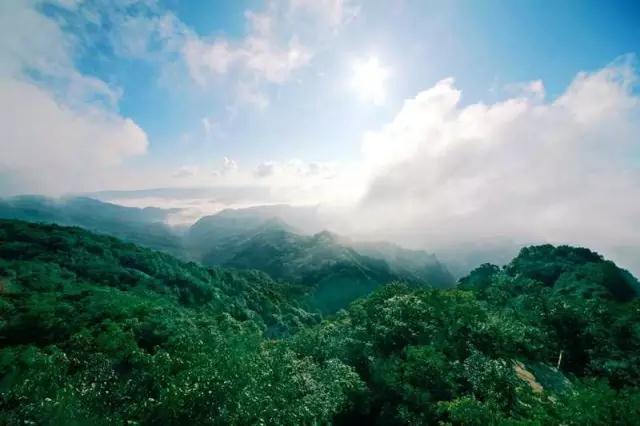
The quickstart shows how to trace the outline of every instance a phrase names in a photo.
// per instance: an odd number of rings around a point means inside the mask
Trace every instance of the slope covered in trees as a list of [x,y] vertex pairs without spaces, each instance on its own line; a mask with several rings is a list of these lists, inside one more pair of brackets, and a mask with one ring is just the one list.
[[387,243],[354,243],[325,231],[312,235],[304,235],[287,222],[318,228],[320,222],[315,208],[278,205],[224,210],[214,215],[203,217],[190,227],[185,236],[163,222],[174,210],[170,209],[126,207],[85,197],[74,197],[55,199],[38,196],[19,196],[0,200],[0,218],[25,220],[32,222],[77,226],[165,252],[186,260],[192,260],[208,266],[223,266],[241,269],[256,269],[270,274],[273,278],[306,286],[309,296],[306,300],[322,312],[332,312],[345,307],[356,298],[368,294],[376,288],[392,280],[399,280],[419,286],[452,287],[455,280],[445,266],[432,255],[422,251],[407,250]]
[[330,233],[325,232],[310,236],[303,236],[290,232],[273,222],[269,222],[253,233],[228,239],[223,243],[211,249],[203,258],[204,265],[220,265],[237,268],[255,268],[263,271],[277,279],[299,283],[307,288],[309,295],[308,299],[312,306],[324,312],[333,312],[345,307],[352,301],[371,292],[376,288],[397,278],[391,271],[385,262],[361,255],[353,249],[342,246]]
[[493,265],[483,265],[461,280],[457,290],[412,289],[400,284],[388,286],[355,303],[335,318],[300,332],[292,338],[298,352],[320,361],[335,357],[355,368],[366,385],[364,395],[337,418],[348,424],[359,421],[382,424],[550,424],[585,425],[637,424],[640,406],[640,300],[636,297],[637,281],[628,273],[590,250],[567,247],[539,246],[524,248],[518,257],[503,268]]
[[79,226],[92,231],[114,236],[138,244],[166,252],[175,256],[184,257],[181,238],[168,226],[164,222],[168,216],[173,210],[150,207],[142,208],[126,207],[85,197],[71,197],[56,199],[39,196],[24,195],[4,199],[0,199],[0,219],[16,219],[39,223],[52,223],[69,226]]
[[229,424],[308,422],[312,419],[328,419],[345,401],[347,392],[358,384],[358,378],[349,367],[336,361],[319,363],[297,356],[283,344],[265,339],[269,336],[282,335],[318,320],[300,308],[292,297],[296,289],[276,282],[263,274],[202,268],[192,263],[183,263],[169,256],[73,228],[29,224],[15,221],[0,221],[0,345],[0,424],[122,424],[129,420],[149,424],[183,424],[187,422]]
[[528,247],[507,266],[483,265],[461,280],[458,289],[438,290],[390,283],[325,320],[304,310],[301,288],[275,281],[263,273],[208,269],[147,249],[79,229],[0,220],[0,424],[398,424],[436,424],[469,425],[506,424],[635,425],[640,414],[640,306],[635,278],[589,250],[547,246]]
[[253,268],[266,272],[274,278],[303,285],[309,290],[308,302],[324,313],[331,313],[345,307],[355,299],[366,295],[382,285],[394,280],[401,280],[415,286],[428,286],[443,288],[454,286],[454,279],[446,268],[434,256],[421,251],[411,251],[386,243],[354,243],[325,230],[312,235],[302,235],[278,217],[269,216],[271,210],[242,209],[224,211],[215,215],[204,217],[191,227],[186,238],[186,248],[205,265],[241,268]]

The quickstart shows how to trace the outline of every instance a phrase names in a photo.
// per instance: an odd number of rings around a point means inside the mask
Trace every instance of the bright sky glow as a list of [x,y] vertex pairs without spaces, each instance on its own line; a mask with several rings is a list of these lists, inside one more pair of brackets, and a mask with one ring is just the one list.
[[386,83],[390,75],[390,69],[380,64],[380,62],[377,57],[373,56],[364,61],[357,62],[353,68],[353,75],[351,83],[353,88],[363,100],[370,102],[376,105],[382,105],[386,97]]

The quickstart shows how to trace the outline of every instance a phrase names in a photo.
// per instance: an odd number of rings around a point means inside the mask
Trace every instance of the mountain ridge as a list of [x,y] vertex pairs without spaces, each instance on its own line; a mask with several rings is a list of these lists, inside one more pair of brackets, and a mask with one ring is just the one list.
[[[258,206],[241,209],[225,209],[213,215],[202,217],[183,233],[177,232],[163,222],[175,210],[169,209],[125,207],[84,197],[63,198],[58,200],[33,195],[0,200],[0,217],[81,226],[92,231],[115,236],[151,248],[158,249],[183,259],[196,261],[208,266],[223,266],[241,269],[257,269],[265,272],[277,279],[307,286],[310,292],[310,299],[321,309],[332,311],[343,308],[352,300],[367,293],[389,281],[400,280],[417,285],[430,285],[436,287],[452,287],[454,278],[436,257],[425,252],[407,250],[387,243],[358,243],[327,230],[320,230],[310,236],[286,221],[290,218],[300,224],[309,223],[317,212],[316,207],[295,207],[287,205]],[[343,299],[327,301],[342,293]]]
[[[372,289],[335,314],[324,317],[305,310],[306,289],[276,280],[261,272],[202,267],[170,255],[78,228],[0,219],[0,423],[5,424],[170,424],[254,424],[257,418],[268,424],[507,424],[535,422],[541,424],[633,424],[638,418],[640,375],[639,297],[616,290],[628,278],[620,268],[589,249],[550,245],[526,247],[506,266],[480,265],[455,288],[442,290],[392,283]],[[330,233],[320,233],[314,240],[333,239]]]
[[[451,287],[454,283],[453,278],[434,256],[424,253],[421,257],[415,259],[425,271],[418,273],[416,268],[410,273],[405,265],[394,265],[395,259],[372,249],[368,253],[348,239],[326,230],[310,235],[301,234],[278,218],[260,209],[229,210],[203,218],[194,225],[187,234],[187,246],[199,249],[207,247],[199,256],[203,264],[240,268],[252,267],[265,271],[274,278],[309,286],[311,303],[328,313],[344,307],[350,302],[387,282],[401,280],[417,286]],[[401,253],[420,253],[389,245],[386,251]],[[366,247],[377,247],[373,243]],[[429,260],[425,263],[420,263],[425,259]]]

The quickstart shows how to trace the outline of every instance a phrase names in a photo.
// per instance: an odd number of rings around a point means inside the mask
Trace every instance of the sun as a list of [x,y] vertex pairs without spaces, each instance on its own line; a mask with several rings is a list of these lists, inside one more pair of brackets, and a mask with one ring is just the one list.
[[360,96],[364,100],[372,103],[376,105],[380,105],[384,103],[386,96],[385,84],[390,74],[390,69],[382,65],[379,61],[377,57],[373,56],[365,60],[355,63],[353,67],[353,74],[351,82],[351,86]]

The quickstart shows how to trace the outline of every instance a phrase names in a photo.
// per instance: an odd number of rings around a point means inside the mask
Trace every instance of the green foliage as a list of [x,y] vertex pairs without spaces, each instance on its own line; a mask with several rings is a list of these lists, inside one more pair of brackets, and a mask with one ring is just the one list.
[[[620,287],[636,281],[625,272],[588,250],[545,246],[523,249],[520,256],[503,269],[493,265],[483,265],[461,280],[458,292],[414,289],[398,284],[388,286],[353,304],[334,319],[298,333],[290,339],[295,350],[320,360],[335,356],[355,368],[367,385],[367,396],[336,417],[336,421],[347,424],[362,419],[383,424],[449,424],[453,425],[522,424],[634,424],[636,410],[622,405],[636,402],[640,375],[639,300],[629,293],[620,298]],[[577,376],[602,378],[598,381],[580,381]],[[561,353],[560,371],[554,368]],[[610,409],[613,402],[619,409]],[[597,285],[598,293],[590,290]]]
[[385,424],[429,424],[447,420],[448,413],[439,403],[470,395],[502,413],[510,413],[514,410],[523,387],[514,372],[510,359],[514,357],[534,357],[541,343],[540,338],[523,324],[503,318],[499,322],[495,315],[468,293],[456,291],[418,290],[397,284],[379,290],[369,297],[355,303],[335,320],[324,322],[314,329],[301,331],[291,338],[294,349],[319,361],[338,355],[343,362],[354,366],[368,386],[368,396],[364,402],[341,414],[346,423],[355,418],[383,419]]
[[[103,425],[137,424],[290,425],[306,424],[463,425],[634,425],[640,416],[640,300],[636,296],[636,280],[624,271],[589,250],[547,246],[527,248],[505,268],[485,264],[460,281],[459,289],[438,290],[397,283],[366,288],[375,291],[325,320],[304,310],[301,302],[306,296],[302,288],[274,280],[262,272],[208,269],[153,251],[74,228],[0,220],[0,424]],[[319,271],[340,273],[345,285],[358,281],[333,264],[317,271],[317,280],[327,279]],[[338,289],[326,285],[326,302],[346,303]],[[254,253],[267,261],[271,252]],[[325,259],[319,255],[308,262]],[[560,370],[555,367],[561,354]]]
[[294,353],[280,341],[270,341],[267,336],[283,336],[317,321],[317,317],[304,311],[292,297],[297,290],[257,272],[234,272],[218,269],[211,270],[107,237],[98,237],[80,229],[2,221],[0,225],[3,241],[0,247],[0,269],[4,284],[0,296],[0,424],[120,424],[128,422],[148,424],[291,424],[327,422],[362,385],[353,369],[334,359],[319,363]]
[[596,253],[584,248],[577,248],[566,246],[561,246],[555,247],[550,244],[545,245],[526,247],[521,250],[518,256],[514,260],[504,268],[508,274],[513,276],[520,275],[533,279],[549,286],[553,285],[562,273],[568,271],[572,270],[578,266],[590,263],[602,261],[602,257]]
[[210,247],[209,251],[203,256],[203,263],[207,265],[221,265],[240,269],[253,268],[263,271],[275,278],[304,285],[308,293],[307,302],[314,308],[326,313],[331,313],[345,307],[354,300],[368,294],[374,289],[394,279],[393,275],[384,261],[363,256],[354,250],[341,244],[330,234],[326,232],[310,236],[299,235],[288,230],[279,222],[266,222],[257,229],[227,238]]
[[55,223],[60,225],[79,226],[92,231],[107,234],[178,256],[184,255],[184,251],[179,237],[163,222],[172,210],[149,207],[141,209],[108,203],[85,197],[75,197],[55,199],[38,196],[19,196],[10,198],[0,199],[0,219],[16,219],[40,223]]
[[[84,197],[54,199],[38,196],[20,196],[0,200],[0,218],[25,220],[30,222],[77,226],[96,232],[113,236],[188,260],[194,260],[211,267],[218,266],[241,269],[255,269],[265,272],[275,279],[297,284],[309,294],[304,304],[322,312],[332,313],[346,306],[355,299],[366,295],[379,286],[398,279],[418,285],[427,285],[441,288],[454,286],[454,280],[450,273],[434,256],[424,252],[409,250],[386,243],[348,243],[337,236],[325,231],[312,236],[302,235],[278,218],[278,214],[287,216],[308,214],[304,208],[287,206],[266,206],[236,210],[228,209],[211,216],[203,217],[190,227],[186,235],[182,235],[164,223],[171,209],[125,207]],[[207,298],[206,294],[185,294],[181,291],[187,303],[201,303],[197,298]],[[10,242],[5,249],[19,253],[29,248],[18,242]],[[94,254],[100,254],[101,245],[87,247]],[[128,258],[135,269],[136,256]],[[110,280],[110,275],[105,273],[104,280]]]
[[502,270],[494,265],[485,265],[473,271],[460,281],[460,288],[471,291],[494,310],[518,319],[531,327],[535,327],[540,335],[545,335],[545,343],[538,358],[554,365],[562,351],[561,370],[581,376],[596,376],[608,378],[613,386],[640,385],[640,364],[637,353],[640,348],[640,336],[638,328],[639,315],[637,293],[637,279],[592,251],[564,246],[556,247],[546,246],[524,248],[516,258]]
[[611,388],[603,381],[590,380],[582,382],[576,382],[571,390],[560,395],[557,404],[555,404],[552,416],[556,418],[557,424],[562,424],[574,426],[615,425],[636,425],[640,416],[640,392],[636,389],[628,389],[617,391]]
[[228,210],[201,219],[191,227],[186,239],[189,250],[206,265],[231,267],[240,269],[253,268],[266,272],[274,278],[303,285],[309,294],[306,300],[313,308],[325,313],[333,313],[345,307],[354,300],[367,295],[377,288],[391,281],[400,279],[418,286],[453,287],[453,278],[442,264],[433,256],[423,252],[407,250],[388,244],[355,244],[351,246],[338,236],[326,231],[311,236],[298,234],[290,226],[275,218],[268,218],[252,214],[251,209]]

